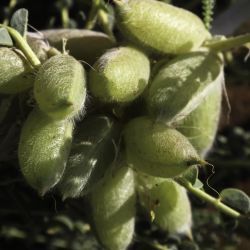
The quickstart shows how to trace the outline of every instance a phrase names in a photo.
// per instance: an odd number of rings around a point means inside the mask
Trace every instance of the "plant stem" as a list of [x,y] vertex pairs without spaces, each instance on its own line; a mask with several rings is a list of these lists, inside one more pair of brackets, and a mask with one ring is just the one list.
[[217,199],[208,194],[202,190],[197,188],[193,187],[193,185],[185,179],[183,178],[177,178],[176,181],[183,186],[190,192],[203,200],[211,204],[221,211],[222,212],[234,218],[240,218],[241,216],[241,214],[223,203],[222,203],[220,199]]
[[62,54],[60,51],[53,47],[51,47],[47,52],[47,54],[49,58],[53,56]]
[[35,68],[41,65],[41,63],[39,59],[38,59],[36,55],[32,50],[25,39],[23,38],[19,32],[12,28],[11,27],[0,24],[0,27],[7,29],[7,30],[16,43],[17,47],[18,48],[23,52],[26,57],[33,67],[35,67]]
[[215,41],[216,40],[206,41],[203,46],[208,48],[212,50],[217,52],[219,51],[223,51],[231,49],[245,44],[250,42],[250,34],[248,33],[249,34],[240,35],[235,37],[227,38],[223,40]]
[[61,16],[62,24],[63,28],[68,28],[69,26],[69,16],[68,9],[69,8],[65,7],[63,8],[62,8],[61,12]]
[[90,29],[91,30],[95,26],[97,18],[97,13],[99,9],[100,4],[100,0],[92,0],[92,5],[88,19],[85,26],[86,29]]
[[[15,0],[10,0],[8,8],[9,9],[9,13],[12,12],[12,11],[15,7],[17,3],[17,1]],[[9,21],[9,16],[5,18],[3,22],[4,25],[8,25]]]
[[109,20],[108,13],[102,9],[99,9],[98,14],[98,18],[99,18],[105,33],[109,35],[109,36],[112,40],[113,41],[115,42],[116,41],[110,26],[109,24]]

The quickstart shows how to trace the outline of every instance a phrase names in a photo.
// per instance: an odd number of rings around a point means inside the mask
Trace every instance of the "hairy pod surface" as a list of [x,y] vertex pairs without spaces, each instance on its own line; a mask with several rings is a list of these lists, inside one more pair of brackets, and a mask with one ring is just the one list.
[[41,62],[45,62],[48,58],[48,57],[47,53],[50,48],[50,46],[46,43],[41,35],[36,33],[28,32],[27,35],[27,41],[29,45],[33,51],[39,59]]
[[21,51],[3,47],[1,47],[0,50],[0,94],[16,94],[24,91],[32,87],[34,81],[35,75],[34,70],[30,67],[28,62],[23,55]]
[[151,0],[115,0],[116,6],[116,13],[118,26],[127,38],[141,46],[154,52],[162,54],[170,53],[171,54],[178,54],[197,49],[202,44],[204,40],[210,37],[210,36],[203,23],[199,18],[199,17],[190,12],[159,1]]
[[170,233],[179,233],[190,234],[191,227],[192,223],[192,216],[191,207],[187,193],[185,189],[173,180],[169,179],[161,180],[157,180],[160,179],[151,176],[147,176],[146,181],[153,184],[149,189],[149,184],[146,186],[144,186],[143,182],[138,183],[141,187],[138,192],[140,204],[147,210],[148,213],[154,212],[154,221],[160,228],[169,232]]
[[109,50],[99,58],[97,62],[94,65],[94,70],[90,71],[89,87],[92,94],[101,101],[107,103],[127,103],[132,101],[138,97],[144,90],[147,86],[150,74],[150,65],[149,60],[146,55],[137,49],[132,47],[121,47]]
[[150,175],[166,178],[176,176],[182,173],[193,165],[199,164],[201,161],[196,151],[186,137],[176,130],[168,127],[164,124],[155,122],[146,117],[139,117],[130,121],[125,128],[124,133],[124,138],[126,150],[127,160],[132,167]]
[[121,166],[115,170],[110,172],[106,175],[105,180],[92,191],[91,196],[92,213],[96,231],[101,243],[109,250],[125,250],[131,242],[133,237],[135,218],[135,201],[134,178],[133,171],[129,168]]
[[87,193],[102,180],[107,169],[115,159],[116,155],[116,150],[115,145],[118,141],[120,132],[119,126],[115,120],[103,115],[97,115],[85,119],[79,125],[74,137],[70,154],[64,175],[58,186],[58,188],[64,199],[69,197],[74,198]]
[[223,63],[221,58],[217,55],[211,52],[192,52],[187,54],[178,56],[166,64],[162,66],[158,73],[154,77],[147,93],[146,100],[149,112],[153,116],[166,122],[173,122],[182,119],[195,109],[213,89],[215,85],[219,85],[224,76],[222,68],[223,68]]
[[50,45],[56,48],[61,51],[63,50],[63,39],[67,39],[66,49],[69,50],[69,54],[76,58],[78,60],[83,60],[89,64],[93,64],[106,50],[111,48],[115,46],[115,44],[109,36],[103,33],[89,30],[71,29],[54,29],[52,30],[46,30],[42,31],[45,38],[49,41]]
[[30,114],[24,124],[22,130],[18,150],[19,163],[23,174],[28,183],[40,193],[43,195],[58,183],[62,176],[65,168],[71,145],[73,127],[72,122],[67,120],[57,121],[53,120],[44,114],[36,107]]
[[223,83],[219,83],[214,86],[213,90],[208,94],[196,109],[191,112],[188,116],[176,123],[176,129],[186,136],[197,151],[201,156],[205,156],[205,155],[211,147],[213,143],[217,131],[221,110],[222,88]]
[[49,116],[54,119],[60,119],[71,118],[79,115],[84,107],[86,96],[86,80],[85,71],[81,64],[77,60],[72,57],[68,55],[57,55],[52,57],[48,60],[40,67],[39,71],[35,80],[34,89],[34,95],[40,109]]

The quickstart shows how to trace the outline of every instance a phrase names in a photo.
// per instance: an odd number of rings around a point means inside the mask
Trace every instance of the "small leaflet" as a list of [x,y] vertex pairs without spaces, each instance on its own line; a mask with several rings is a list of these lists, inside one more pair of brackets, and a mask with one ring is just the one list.
[[0,45],[3,46],[11,46],[9,47],[13,46],[13,42],[8,32],[5,28],[0,28]]
[[229,206],[245,214],[249,213],[250,211],[250,199],[248,195],[242,191],[238,189],[232,188],[227,188],[223,190],[222,190],[220,194],[221,198],[221,201],[228,205]]
[[15,29],[24,37],[26,37],[27,28],[28,22],[28,10],[24,8],[20,8],[22,9],[19,9],[13,14],[11,19],[10,22],[11,27]]

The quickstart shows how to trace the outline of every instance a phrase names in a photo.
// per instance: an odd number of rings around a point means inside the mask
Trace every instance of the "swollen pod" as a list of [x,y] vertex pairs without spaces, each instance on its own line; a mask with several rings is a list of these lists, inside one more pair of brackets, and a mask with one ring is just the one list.
[[175,122],[182,119],[195,109],[213,89],[215,85],[219,85],[224,78],[223,69],[223,64],[222,60],[218,55],[211,52],[202,51],[204,52],[192,52],[184,55],[180,55],[161,67],[157,74],[154,77],[147,93],[146,100],[148,109],[151,115],[151,116],[169,123]]
[[58,183],[62,176],[65,168],[71,145],[73,127],[72,122],[67,120],[57,121],[54,120],[44,114],[36,107],[29,115],[22,128],[18,151],[19,162],[22,173],[29,184],[41,194],[43,195]]
[[223,82],[218,82],[214,87],[212,91],[208,94],[196,109],[192,111],[189,115],[175,124],[177,130],[187,137],[191,143],[200,155],[204,156],[211,147],[215,137],[217,131],[221,110],[222,86]]
[[124,137],[127,160],[132,167],[150,175],[167,178],[176,176],[182,173],[193,165],[200,164],[201,161],[196,151],[187,138],[175,129],[169,127],[162,123],[156,122],[151,120],[147,117],[140,117],[132,120],[126,125],[124,132]]
[[89,86],[90,92],[97,98],[101,101],[105,103],[128,103],[136,99],[144,90],[147,86],[150,74],[150,65],[149,60],[145,54],[139,50],[135,48],[131,47],[120,47],[113,49],[109,50],[104,54],[100,57],[94,65],[94,70],[90,71]]
[[150,51],[162,54],[179,54],[188,52],[196,49],[200,47],[204,40],[210,37],[209,33],[206,29],[203,23],[198,16],[186,10],[155,0],[114,0],[116,7],[116,13],[118,26],[126,38],[143,47]]
[[42,33],[46,39],[47,39],[51,46],[55,47],[62,52],[63,48],[63,39],[66,39],[66,49],[69,50],[69,54],[78,60],[82,60],[89,64],[93,64],[106,50],[112,48],[115,44],[109,36],[104,33],[90,30],[82,29],[52,29],[50,30],[43,30]]
[[1,47],[0,50],[0,94],[16,94],[27,90],[33,86],[35,76],[35,72],[30,66],[28,62],[25,58],[21,51],[9,48]]
[[[154,214],[154,221],[160,228],[169,232],[170,233],[178,233],[191,234],[192,217],[191,206],[186,190],[172,179],[166,179],[164,180],[150,176],[140,176],[138,182],[139,187],[138,191],[139,199],[141,204],[148,213]],[[147,182],[154,184],[149,187],[149,184],[144,185],[145,181],[140,179],[146,178]]]
[[109,171],[105,178],[105,180],[93,190],[90,197],[94,224],[97,235],[101,243],[109,250],[126,250],[130,243],[131,243],[134,231],[135,215],[135,201],[134,178],[133,171],[125,166],[120,165],[117,169]]
[[34,88],[34,95],[39,107],[43,112],[49,116],[54,119],[58,119],[72,118],[79,115],[84,107],[86,96],[86,80],[85,71],[81,64],[77,60],[70,56],[61,54],[52,57],[43,64],[40,68],[36,77]]

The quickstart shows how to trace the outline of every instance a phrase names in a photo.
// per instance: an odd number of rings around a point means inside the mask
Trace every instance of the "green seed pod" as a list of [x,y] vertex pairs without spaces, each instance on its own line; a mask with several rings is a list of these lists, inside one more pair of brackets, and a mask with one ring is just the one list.
[[178,233],[190,235],[191,234],[192,216],[191,207],[187,193],[185,189],[173,180],[169,179],[161,180],[158,184],[157,182],[159,178],[156,178],[151,176],[147,176],[146,180],[152,183],[156,183],[150,188],[143,186],[138,193],[140,202],[147,212],[154,215],[154,221],[160,228],[169,232],[170,233]]
[[161,68],[152,81],[146,97],[148,109],[151,115],[166,122],[174,122],[182,119],[195,109],[213,89],[215,85],[219,84],[223,78],[223,63],[219,56],[213,53],[207,52],[193,52],[179,56],[172,60]]
[[50,45],[56,48],[61,51],[63,50],[63,44],[62,40],[65,39],[67,40],[66,49],[68,49],[70,54],[78,60],[83,60],[89,64],[93,64],[106,50],[111,48],[115,46],[115,44],[110,37],[103,33],[89,30],[71,29],[57,29],[59,30],[53,29],[55,30],[46,30],[42,31],[45,38],[49,41]]
[[35,81],[34,88],[34,95],[40,109],[49,116],[54,119],[60,119],[71,118],[75,116],[79,115],[84,105],[86,97],[86,82],[85,71],[81,64],[76,60],[72,57],[68,55],[57,55],[52,57],[43,64],[40,68]]
[[28,62],[23,55],[21,51],[3,47],[1,47],[0,50],[0,94],[16,94],[24,91],[32,87],[35,77],[34,70],[30,67]]
[[164,124],[155,122],[146,117],[140,117],[132,120],[127,125],[124,132],[124,137],[128,164],[140,171],[151,175],[165,178],[177,176],[194,165],[202,163],[196,151],[186,137],[176,130],[168,127]]
[[175,125],[177,130],[186,136],[197,151],[201,156],[205,155],[211,147],[215,137],[217,130],[219,120],[220,116],[221,107],[222,91],[222,84],[218,84],[214,86],[212,92],[207,95],[199,106],[186,117],[182,120],[181,120]]
[[176,54],[185,53],[200,47],[204,40],[210,37],[210,36],[203,23],[196,15],[188,11],[159,1],[151,0],[113,0],[116,4],[116,10],[118,26],[127,38],[141,46],[151,51],[163,54],[169,53],[172,54]]
[[62,176],[65,168],[70,149],[71,143],[73,126],[71,122],[67,120],[55,121],[48,117],[36,108],[31,113],[23,126],[19,143],[18,154],[21,170],[27,182],[41,194],[43,195],[58,183]]
[[99,115],[84,119],[82,123],[78,125],[78,130],[76,131],[72,145],[70,156],[68,160],[64,175],[58,186],[59,191],[62,195],[64,200],[69,197],[74,198],[86,194],[102,180],[107,169],[115,159],[116,155],[116,151],[115,144],[118,143],[120,129],[116,121],[104,115]]
[[131,47],[120,47],[113,49],[109,50],[103,55],[102,55],[94,65],[95,70],[91,70],[90,74],[89,87],[92,94],[103,102],[112,103],[127,103],[132,101],[136,99],[144,90],[148,83],[150,72],[150,66],[149,59],[140,51],[135,48]]
[[133,171],[129,168],[121,166],[114,171],[109,171],[104,181],[93,190],[91,194],[91,202],[93,219],[98,237],[103,245],[110,250],[125,250],[131,242],[134,230],[135,214],[135,203],[134,180]]
[[50,48],[48,44],[46,43],[41,35],[36,33],[28,32],[27,35],[27,41],[29,45],[41,62],[45,62],[48,58],[47,52],[48,52]]

